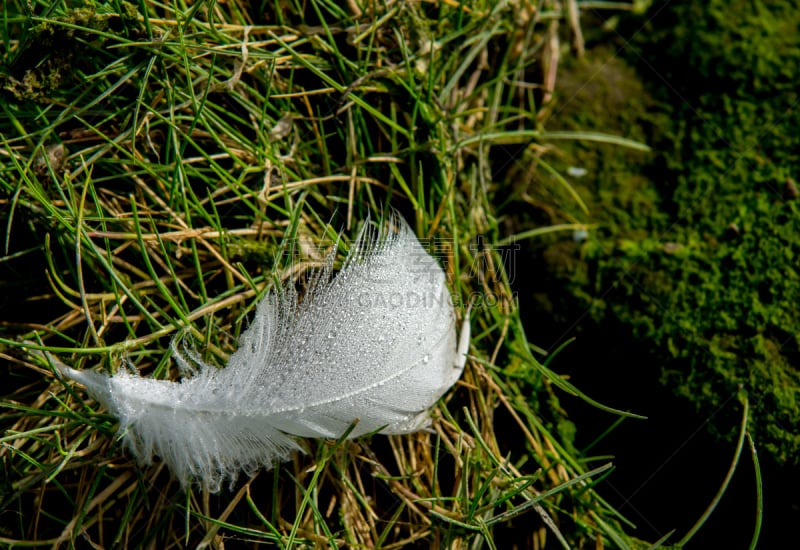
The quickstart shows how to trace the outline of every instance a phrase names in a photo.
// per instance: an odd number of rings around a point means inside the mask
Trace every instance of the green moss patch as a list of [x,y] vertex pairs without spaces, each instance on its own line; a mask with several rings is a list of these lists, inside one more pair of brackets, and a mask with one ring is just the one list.
[[[630,152],[575,146],[557,161],[561,170],[577,164],[589,172],[576,183],[592,211],[587,221],[599,224],[585,243],[557,242],[544,253],[556,280],[567,283],[570,298],[553,310],[567,319],[588,310],[601,330],[604,325],[623,326],[653,350],[653,356],[662,366],[662,381],[695,404],[701,413],[711,417],[732,396],[748,396],[752,413],[751,427],[758,446],[782,464],[800,463],[800,269],[800,211],[795,180],[800,168],[800,108],[795,84],[800,60],[800,13],[779,3],[747,2],[697,4],[685,2],[670,6],[639,35],[639,59],[649,59],[641,74],[655,66],[662,78],[654,78],[648,94],[630,70],[606,51],[572,72],[576,82],[584,82],[589,71],[595,81],[583,89],[562,78],[561,96],[572,101],[555,120],[559,124],[595,123],[653,143],[660,152],[648,158],[632,158]],[[718,415],[711,428],[725,437],[736,432],[736,418]]]
[[80,83],[80,69],[91,66],[83,56],[95,55],[120,39],[144,36],[144,27],[141,17],[133,4],[124,1],[113,4],[119,6],[119,12],[106,5],[89,2],[84,6],[65,10],[63,15],[39,22],[34,16],[22,26],[25,39],[21,42],[21,46],[7,62],[7,66],[0,74],[0,88],[6,96],[19,101],[26,100],[44,101],[66,84],[75,85]]

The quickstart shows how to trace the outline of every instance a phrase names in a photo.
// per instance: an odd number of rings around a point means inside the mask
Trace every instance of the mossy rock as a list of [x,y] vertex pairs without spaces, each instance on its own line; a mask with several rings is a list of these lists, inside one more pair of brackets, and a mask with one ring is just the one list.
[[563,171],[576,164],[589,173],[573,183],[591,212],[584,220],[598,225],[586,242],[554,241],[543,253],[555,288],[568,292],[562,301],[549,300],[554,315],[570,321],[587,310],[596,321],[595,328],[621,325],[653,351],[654,364],[662,364],[661,381],[696,405],[699,413],[712,418],[711,429],[725,438],[734,436],[739,428],[735,413],[715,415],[729,400],[747,397],[751,410],[750,429],[760,449],[784,465],[800,465],[800,288],[800,206],[795,179],[800,171],[800,112],[795,84],[800,71],[800,13],[785,2],[713,2],[706,3],[678,2],[669,5],[639,36],[639,52],[652,52],[665,79],[642,85],[637,74],[603,49],[588,52],[588,62],[573,61],[561,74],[560,96],[571,100],[554,119],[552,124],[586,126],[652,143],[658,152],[645,159],[637,153],[574,144],[564,149],[555,164]]

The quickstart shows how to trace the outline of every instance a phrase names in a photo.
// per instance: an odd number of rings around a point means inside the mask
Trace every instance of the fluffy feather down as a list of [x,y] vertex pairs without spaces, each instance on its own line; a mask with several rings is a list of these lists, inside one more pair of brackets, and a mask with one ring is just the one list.
[[80,383],[120,421],[120,434],[138,459],[147,464],[157,453],[183,483],[196,479],[214,493],[226,479],[233,482],[240,471],[249,473],[288,458],[292,450],[303,450],[292,436],[340,438],[355,420],[359,419],[349,438],[369,433],[399,434],[419,430],[429,422],[427,410],[457,381],[464,367],[469,335],[468,322],[462,330],[461,342],[457,350],[454,309],[442,269],[422,247],[402,218],[391,220],[397,231],[378,232],[365,224],[338,275],[330,279],[330,265],[317,275],[300,304],[292,286],[269,295],[259,303],[251,326],[242,334],[239,347],[222,370],[172,350],[185,375],[180,382],[148,379],[121,368],[114,376],[62,367],[62,374]]

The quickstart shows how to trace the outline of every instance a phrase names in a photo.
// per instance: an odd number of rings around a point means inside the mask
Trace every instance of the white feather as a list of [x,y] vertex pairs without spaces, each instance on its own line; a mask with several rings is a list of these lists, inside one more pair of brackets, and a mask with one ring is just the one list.
[[378,431],[385,434],[409,433],[428,425],[428,409],[457,381],[464,367],[470,329],[466,320],[457,349],[454,310],[443,270],[422,247],[405,222],[397,216],[392,221],[398,231],[377,232],[365,224],[338,275],[330,280],[330,264],[317,275],[300,304],[292,287],[270,294],[258,304],[252,325],[242,334],[239,347],[222,370],[172,350],[185,378],[179,382],[148,379],[121,368],[114,376],[60,367],[62,374],[80,383],[120,421],[120,433],[137,458],[145,464],[158,454],[184,484],[194,479],[216,493],[225,479],[233,481],[241,470],[249,473],[288,458],[292,450],[303,450],[292,436],[338,438],[358,419],[348,438]]

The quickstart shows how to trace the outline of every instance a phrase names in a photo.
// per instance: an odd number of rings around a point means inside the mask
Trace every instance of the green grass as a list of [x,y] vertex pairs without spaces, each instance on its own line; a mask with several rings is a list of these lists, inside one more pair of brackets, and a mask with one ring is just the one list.
[[[425,547],[646,548],[632,537],[633,526],[602,500],[596,488],[612,470],[606,457],[581,456],[572,447],[559,392],[584,395],[536,357],[522,327],[498,243],[514,242],[499,206],[521,200],[503,174],[507,144],[538,156],[549,139],[588,139],[634,146],[623,138],[581,133],[548,136],[539,123],[542,56],[563,14],[546,1],[541,12],[483,1],[464,6],[456,2],[406,3],[343,8],[326,1],[292,2],[50,2],[13,0],[1,13],[4,70],[0,75],[0,210],[4,227],[0,356],[4,362],[0,457],[0,546],[171,548],[239,546],[395,548],[408,545]],[[309,452],[215,495],[180,487],[161,464],[138,467],[115,440],[116,422],[79,387],[57,377],[51,356],[75,368],[116,370],[130,364],[152,378],[178,377],[169,352],[171,338],[188,329],[205,360],[223,366],[260,297],[276,284],[299,280],[324,259],[316,244],[333,242],[341,229],[343,251],[362,220],[388,211],[397,208],[443,261],[460,312],[474,299],[470,361],[461,382],[436,406],[432,431],[414,435],[306,442]],[[521,228],[518,237],[533,238],[554,228]],[[582,227],[577,217],[560,230]],[[474,247],[479,234],[488,247]],[[540,20],[519,31],[535,14]]]

